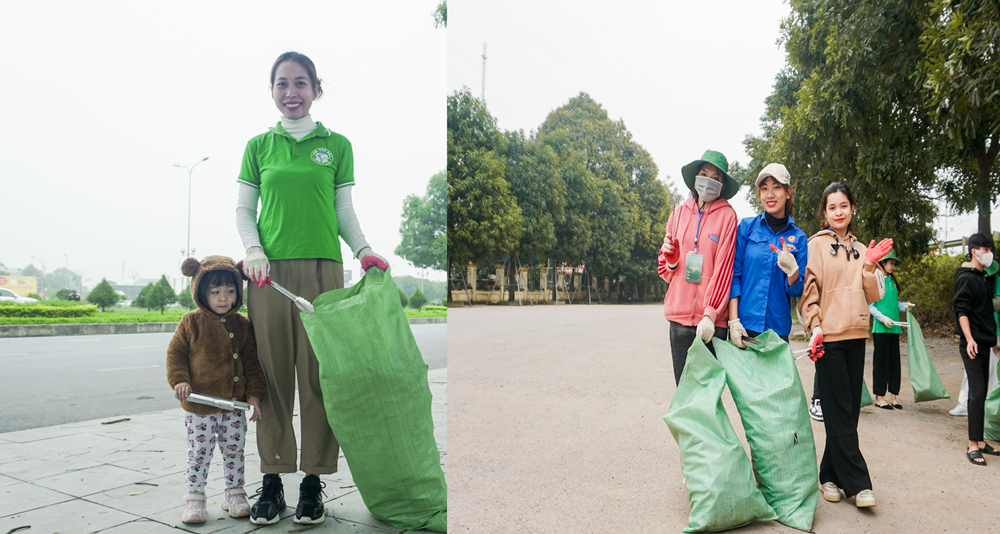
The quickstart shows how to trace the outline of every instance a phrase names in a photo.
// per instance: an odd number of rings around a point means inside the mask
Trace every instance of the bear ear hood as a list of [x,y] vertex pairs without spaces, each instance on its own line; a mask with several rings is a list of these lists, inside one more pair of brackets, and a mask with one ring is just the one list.
[[207,256],[200,261],[195,258],[190,257],[183,261],[181,267],[182,274],[191,278],[190,289],[192,298],[199,310],[217,317],[214,312],[209,309],[206,304],[201,302],[198,295],[198,289],[202,280],[207,273],[214,271],[227,271],[232,273],[236,280],[237,301],[231,310],[222,316],[223,317],[238,313],[244,303],[243,284],[243,274],[233,259],[223,256]]

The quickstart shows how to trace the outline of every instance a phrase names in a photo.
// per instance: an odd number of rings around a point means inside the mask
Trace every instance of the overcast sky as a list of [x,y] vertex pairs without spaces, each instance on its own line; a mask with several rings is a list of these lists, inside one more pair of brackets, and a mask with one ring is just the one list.
[[[102,278],[121,283],[124,262],[125,280],[177,276],[187,238],[188,172],[172,165],[190,165],[208,156],[193,172],[191,243],[197,257],[218,253],[242,260],[244,251],[235,226],[236,182],[246,141],[275,124],[281,118],[269,94],[269,71],[276,56],[291,49],[309,55],[317,66],[326,94],[312,106],[312,117],[352,140],[357,183],[352,192],[361,225],[374,251],[388,258],[396,274],[419,275],[419,271],[391,253],[401,240],[398,231],[403,200],[407,194],[424,194],[429,177],[445,168],[446,29],[434,29],[432,15],[438,0],[397,0],[386,2],[302,1],[282,7],[274,2],[234,1],[113,2],[96,0],[4,3],[0,97],[6,104],[6,126],[0,133],[0,203],[0,262],[13,269],[32,263],[49,271],[65,266],[84,273],[84,284],[92,287]],[[358,277],[359,263],[349,258],[344,265]],[[428,273],[428,277],[443,280],[444,273]]]
[[[622,119],[637,141],[651,154],[659,169],[660,178],[686,194],[679,168],[700,157],[707,148],[723,152],[731,162],[750,163],[742,145],[746,134],[760,135],[760,120],[777,73],[785,66],[785,49],[777,44],[781,22],[791,11],[786,0],[708,0],[700,2],[624,0],[612,3],[595,0],[580,0],[571,3],[555,0],[455,0],[449,1],[448,94],[467,86],[479,97],[483,81],[483,47],[486,43],[485,96],[489,110],[503,130],[536,130],[550,112],[583,91],[603,106],[613,120]],[[948,218],[949,239],[976,231],[976,214]],[[740,218],[754,215],[743,188],[731,202]],[[994,212],[993,227],[1000,227],[1000,210]],[[943,219],[937,226],[943,236]],[[789,169],[794,180],[796,169]]]

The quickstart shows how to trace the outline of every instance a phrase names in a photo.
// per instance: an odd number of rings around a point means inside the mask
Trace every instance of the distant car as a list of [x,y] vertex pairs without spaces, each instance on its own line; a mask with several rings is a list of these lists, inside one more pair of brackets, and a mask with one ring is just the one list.
[[0,302],[32,303],[37,303],[39,300],[33,298],[27,297],[23,297],[6,288],[0,288]]

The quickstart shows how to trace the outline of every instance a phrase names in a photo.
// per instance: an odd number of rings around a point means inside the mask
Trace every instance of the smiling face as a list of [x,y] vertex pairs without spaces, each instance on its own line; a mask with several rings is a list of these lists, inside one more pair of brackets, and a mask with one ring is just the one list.
[[271,91],[276,106],[284,117],[291,120],[300,119],[308,115],[313,101],[319,96],[305,68],[295,61],[288,60],[279,64],[276,69]]
[[834,230],[838,235],[845,236],[852,219],[853,207],[848,198],[845,194],[839,191],[836,191],[827,195],[826,203],[824,209],[826,220],[830,228]]
[[765,212],[776,218],[781,218],[785,216],[786,201],[790,198],[786,187],[779,183],[772,177],[768,176],[761,184],[758,188],[758,197],[763,207]]
[[229,284],[220,286],[210,286],[207,296],[207,304],[210,309],[217,314],[224,314],[231,310],[235,303],[237,298],[237,291],[234,285]]

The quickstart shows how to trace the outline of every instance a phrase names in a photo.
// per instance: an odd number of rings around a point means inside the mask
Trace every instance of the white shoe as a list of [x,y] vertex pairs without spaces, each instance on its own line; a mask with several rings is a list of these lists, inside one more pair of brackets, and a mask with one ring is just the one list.
[[874,496],[871,490],[866,489],[858,493],[856,497],[856,507],[861,508],[876,507],[876,501]]
[[811,418],[817,421],[823,421],[823,414],[820,403],[820,399],[817,398],[813,400],[812,404],[809,407],[809,414]]
[[960,417],[964,416],[968,416],[968,411],[966,406],[960,404],[948,412],[950,415]]
[[830,502],[837,502],[841,501],[841,494],[839,488],[835,484],[831,482],[826,483],[822,484],[822,488],[824,499]]

